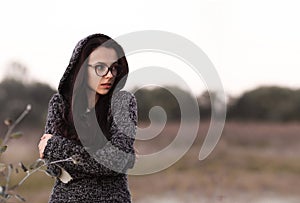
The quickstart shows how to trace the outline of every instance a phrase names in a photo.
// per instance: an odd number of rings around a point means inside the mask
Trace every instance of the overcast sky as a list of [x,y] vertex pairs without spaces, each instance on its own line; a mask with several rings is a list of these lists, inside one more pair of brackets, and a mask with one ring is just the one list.
[[[93,33],[104,33],[114,38],[131,32],[151,29],[171,32],[182,36],[192,41],[205,52],[217,70],[227,93],[235,95],[260,85],[280,85],[295,88],[300,88],[299,71],[300,57],[300,2],[296,0],[195,0],[153,0],[149,1],[141,0],[118,1],[114,0],[106,1],[97,0],[73,1],[58,1],[12,0],[8,1],[1,1],[0,8],[1,35],[0,40],[0,72],[3,77],[6,68],[11,61],[18,61],[28,67],[30,77],[47,83],[56,88],[61,77],[68,63],[75,44],[82,38]],[[168,66],[164,61],[173,60],[168,56],[161,56],[150,54],[142,56],[138,54],[129,58],[130,68],[137,67],[139,57],[152,57],[140,66]],[[203,82],[187,74],[181,77],[196,81],[189,83],[194,92],[202,91]],[[172,81],[165,80],[171,84]]]

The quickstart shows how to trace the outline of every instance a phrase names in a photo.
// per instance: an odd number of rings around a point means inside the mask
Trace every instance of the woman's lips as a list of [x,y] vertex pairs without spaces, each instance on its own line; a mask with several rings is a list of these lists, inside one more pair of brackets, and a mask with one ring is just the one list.
[[106,88],[111,88],[111,83],[104,83],[100,84],[101,87]]

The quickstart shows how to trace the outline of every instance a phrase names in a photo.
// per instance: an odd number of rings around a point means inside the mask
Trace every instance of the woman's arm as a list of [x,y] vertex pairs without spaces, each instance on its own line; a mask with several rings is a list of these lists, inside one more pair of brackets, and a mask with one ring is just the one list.
[[135,154],[133,146],[137,122],[137,109],[135,97],[131,93],[122,91],[116,94],[113,98],[112,106],[113,124],[111,128],[112,138],[104,147],[96,151],[91,158],[90,154],[83,147],[76,144],[72,141],[61,136],[60,132],[53,128],[53,126],[59,126],[59,121],[61,124],[63,105],[63,101],[60,95],[54,95],[49,103],[48,115],[45,133],[52,133],[54,136],[48,140],[47,144],[44,151],[44,158],[49,161],[54,161],[68,158],[74,155],[79,155],[80,163],[75,165],[73,162],[65,162],[58,164],[66,170],[73,176],[82,176],[89,175],[93,176],[112,175],[117,175],[121,173],[126,173],[127,169],[133,167],[135,159]]

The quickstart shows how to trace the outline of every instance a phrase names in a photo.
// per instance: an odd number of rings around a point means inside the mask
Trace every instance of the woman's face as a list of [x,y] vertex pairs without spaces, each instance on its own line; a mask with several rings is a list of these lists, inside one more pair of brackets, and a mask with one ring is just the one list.
[[118,60],[117,54],[115,50],[111,48],[101,47],[99,47],[96,49],[90,54],[88,62],[89,66],[86,68],[88,68],[87,73],[87,79],[88,87],[90,88],[99,94],[103,95],[107,94],[112,87],[115,81],[115,76],[109,70],[108,73],[104,76],[98,76],[95,71],[94,65],[98,64],[102,64],[105,66],[109,67]]

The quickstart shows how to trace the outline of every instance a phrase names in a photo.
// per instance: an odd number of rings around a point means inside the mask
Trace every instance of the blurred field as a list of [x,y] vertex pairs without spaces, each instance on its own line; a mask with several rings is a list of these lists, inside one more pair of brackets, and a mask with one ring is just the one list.
[[[222,137],[212,154],[202,162],[198,160],[199,152],[209,124],[208,122],[201,122],[198,136],[188,153],[171,167],[156,174],[129,177],[129,182],[134,202],[140,203],[155,202],[257,202],[300,202],[300,131],[300,123],[253,123],[231,122],[226,123]],[[21,160],[25,163],[29,163],[38,157],[37,144],[41,132],[37,131],[28,132],[30,139],[24,137],[19,140],[13,140],[9,145],[9,150],[4,158],[9,162],[16,163]],[[26,198],[29,203],[46,203],[54,180],[44,174],[35,174],[17,191]],[[136,146],[141,154],[158,151],[168,145],[176,137],[179,123],[168,123],[160,135],[149,141],[137,141]]]
[[[166,192],[172,197],[182,198],[182,202],[254,202],[267,197],[286,200],[291,197],[294,199],[300,194],[300,134],[300,125],[297,123],[286,123],[282,124],[268,123],[250,123],[228,122],[225,126],[223,134],[219,143],[211,155],[205,161],[199,161],[198,156],[204,137],[208,128],[209,123],[201,123],[198,137],[189,152],[178,162],[168,169],[159,173],[151,175],[138,177],[131,177],[131,183],[134,195],[137,200],[143,198],[145,194],[159,194],[163,196]],[[160,145],[166,145],[171,141],[167,137],[171,137],[176,134],[177,125],[173,124],[168,127],[158,139],[149,143],[157,148],[164,148]],[[192,201],[187,199],[191,196],[195,197]],[[149,187],[144,187],[146,182]],[[143,148],[142,145],[137,148]]]

